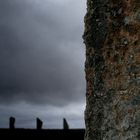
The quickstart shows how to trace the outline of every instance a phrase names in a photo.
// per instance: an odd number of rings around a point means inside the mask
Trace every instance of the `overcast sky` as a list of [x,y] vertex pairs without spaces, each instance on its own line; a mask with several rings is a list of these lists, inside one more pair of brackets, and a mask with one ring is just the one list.
[[83,113],[85,106],[85,90],[84,67],[85,48],[82,40],[83,28],[83,19],[86,8],[86,0],[0,0],[0,127],[8,127],[8,118],[11,116],[16,116],[16,127],[35,128],[35,118],[40,117],[44,122],[44,128],[62,128],[62,118],[66,117],[71,128],[80,127],[84,127],[84,122]]

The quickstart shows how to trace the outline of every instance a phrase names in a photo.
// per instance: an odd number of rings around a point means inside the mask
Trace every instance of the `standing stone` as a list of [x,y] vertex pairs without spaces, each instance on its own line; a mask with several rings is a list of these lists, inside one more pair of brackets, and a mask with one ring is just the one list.
[[69,130],[69,126],[67,121],[64,117],[63,122],[63,129],[67,130],[68,128]]
[[85,31],[83,36],[84,42],[86,46],[86,57],[85,68],[87,88],[86,91],[86,95],[87,103],[86,101],[85,119],[86,127],[85,140],[140,140],[140,0],[87,0],[87,13],[85,17]]
[[9,120],[9,128],[11,129],[15,129],[15,118],[14,117],[10,117]]
[[36,120],[37,128],[38,130],[42,129],[43,123],[38,117]]

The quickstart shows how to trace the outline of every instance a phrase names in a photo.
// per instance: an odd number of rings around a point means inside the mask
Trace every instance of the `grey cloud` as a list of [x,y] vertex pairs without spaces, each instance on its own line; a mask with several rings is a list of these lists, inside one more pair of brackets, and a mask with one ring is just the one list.
[[[84,60],[84,48],[81,37],[83,28],[82,19],[82,14],[84,15],[84,10],[81,14],[77,8],[81,8],[83,3],[78,7],[78,2],[71,0],[70,4],[60,5],[56,5],[48,1],[44,2],[44,4],[38,1],[32,4],[33,0],[24,0],[26,1],[18,0],[0,0],[0,18],[1,16],[0,25],[0,80],[0,102],[4,104],[17,102],[24,101],[32,104],[44,104],[61,105],[68,104],[75,101],[80,101],[84,99],[85,89],[85,85],[83,68]],[[73,1],[75,4],[74,6]]]

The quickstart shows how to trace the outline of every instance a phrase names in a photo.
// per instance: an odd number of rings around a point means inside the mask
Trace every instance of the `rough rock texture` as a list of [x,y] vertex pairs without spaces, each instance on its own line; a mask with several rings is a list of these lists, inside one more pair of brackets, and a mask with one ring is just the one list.
[[86,56],[85,69],[87,85],[86,98],[87,96],[87,104],[85,112],[85,117],[86,129],[85,140],[140,140],[140,0],[87,0],[87,13],[85,17],[85,31],[83,37],[84,41],[86,45]]

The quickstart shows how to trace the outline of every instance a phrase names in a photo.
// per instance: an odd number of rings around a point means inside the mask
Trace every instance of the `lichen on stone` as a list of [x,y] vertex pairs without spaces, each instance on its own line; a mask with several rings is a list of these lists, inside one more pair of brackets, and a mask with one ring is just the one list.
[[86,47],[86,54],[85,69],[87,85],[86,91],[87,103],[85,113],[85,119],[86,127],[85,140],[140,140],[140,122],[139,120],[140,114],[140,60],[140,1],[138,0],[87,0],[87,13],[85,17],[85,31],[83,37]]

